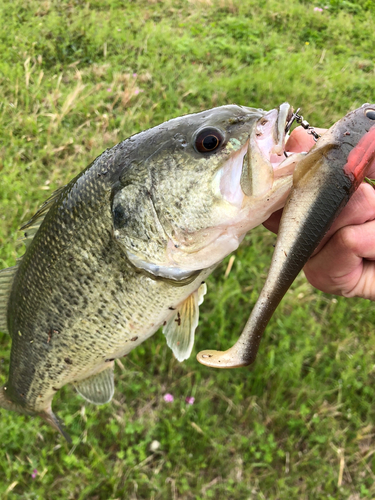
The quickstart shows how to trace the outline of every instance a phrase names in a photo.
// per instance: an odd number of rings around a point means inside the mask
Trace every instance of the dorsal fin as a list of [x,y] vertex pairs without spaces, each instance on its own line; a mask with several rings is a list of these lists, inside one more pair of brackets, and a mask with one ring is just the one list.
[[25,233],[18,239],[28,247],[34,236],[38,230],[50,208],[65,187],[64,186],[53,192],[53,193],[41,206],[39,210],[33,215],[31,219],[19,229]]
[[[7,312],[9,297],[15,274],[16,274],[21,257],[15,266],[0,270],[0,331],[8,333],[7,322]],[[25,233],[18,239],[28,247],[34,236],[52,205],[65,187],[65,185],[55,191],[43,204],[38,211],[34,214],[32,218],[19,229]]]
[[12,285],[16,272],[18,268],[18,265],[4,269],[0,271],[0,331],[8,333],[7,320],[7,311],[9,298]]

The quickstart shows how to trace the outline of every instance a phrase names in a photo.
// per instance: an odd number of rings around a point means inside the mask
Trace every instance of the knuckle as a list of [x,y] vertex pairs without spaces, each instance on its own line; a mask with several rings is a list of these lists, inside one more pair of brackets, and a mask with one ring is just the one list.
[[346,214],[348,220],[353,224],[359,224],[375,218],[375,189],[367,183],[362,183],[353,195],[348,204],[345,208],[344,211]]
[[358,246],[358,232],[356,226],[346,226],[337,231],[334,237],[335,241],[335,246],[339,252],[343,248],[352,252],[355,254]]
[[365,211],[370,213],[373,217],[375,214],[375,190],[370,184],[366,183],[362,183],[360,187],[359,186],[360,192],[359,194],[362,196],[363,204],[363,208],[365,208]]
[[314,259],[310,260],[312,261],[308,261],[303,270],[306,278],[313,287],[319,290],[325,291],[327,278],[315,264]]

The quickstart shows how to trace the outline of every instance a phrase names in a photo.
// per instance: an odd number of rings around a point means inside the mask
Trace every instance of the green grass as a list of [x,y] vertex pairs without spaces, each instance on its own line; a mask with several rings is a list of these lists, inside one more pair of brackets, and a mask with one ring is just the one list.
[[[116,391],[113,403],[99,408],[87,405],[68,386],[55,396],[54,406],[73,436],[73,448],[39,420],[0,410],[0,494],[2,499],[88,499],[92,500],[139,499],[343,499],[358,500],[375,498],[375,430],[374,391],[375,309],[369,301],[335,298],[315,291],[301,275],[287,294],[266,331],[256,363],[248,368],[220,372],[200,366],[194,357],[179,365],[159,332],[116,365]],[[311,2],[292,0],[229,0],[151,1],[15,0],[3,3],[1,11],[0,106],[0,267],[12,265],[23,249],[17,249],[18,227],[27,220],[53,190],[64,184],[103,151],[129,135],[179,115],[231,102],[270,109],[285,101],[302,108],[303,115],[315,126],[329,126],[359,104],[375,101],[375,4],[374,0]],[[276,237],[257,227],[238,250],[230,276],[224,277],[228,258],[209,280],[194,352],[207,348],[227,348],[238,338],[265,279]],[[0,336],[1,380],[6,379],[10,346],[9,336]],[[166,403],[162,396],[168,392],[174,395],[174,403]],[[187,396],[195,396],[194,405],[184,403]],[[160,447],[151,451],[151,442],[157,441]]]

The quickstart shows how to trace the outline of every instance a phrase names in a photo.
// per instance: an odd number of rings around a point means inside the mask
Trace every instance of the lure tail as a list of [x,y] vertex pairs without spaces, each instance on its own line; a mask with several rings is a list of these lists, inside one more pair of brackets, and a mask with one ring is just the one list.
[[37,415],[41,417],[44,421],[50,425],[62,435],[70,445],[72,442],[71,437],[65,432],[63,422],[54,414],[50,406],[45,410],[41,412],[35,412],[24,407],[17,403],[13,402],[10,396],[7,392],[8,389],[6,385],[0,388],[0,407],[8,410],[15,411],[22,414],[33,416]]

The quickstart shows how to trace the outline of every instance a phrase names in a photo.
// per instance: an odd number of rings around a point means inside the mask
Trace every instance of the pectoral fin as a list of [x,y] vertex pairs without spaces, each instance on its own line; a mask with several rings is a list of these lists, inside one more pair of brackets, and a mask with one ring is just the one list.
[[175,312],[163,328],[163,332],[166,337],[167,344],[172,350],[177,360],[181,362],[189,357],[193,348],[195,331],[198,324],[199,314],[199,306],[203,301],[204,296],[207,290],[206,284],[202,283],[200,287],[187,298]]
[[100,372],[74,384],[74,387],[81,396],[91,403],[99,405],[110,402],[114,393],[114,373],[113,362],[111,366]]

